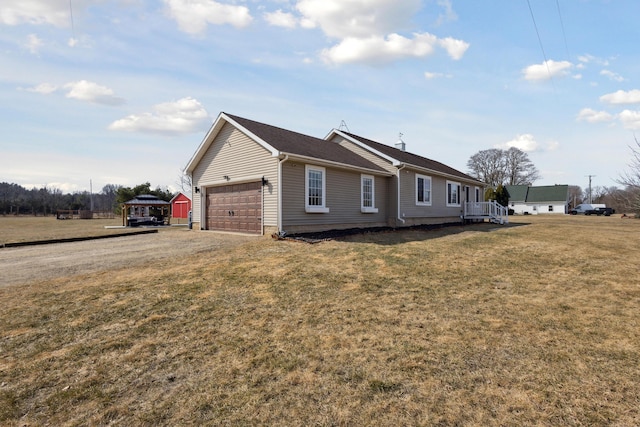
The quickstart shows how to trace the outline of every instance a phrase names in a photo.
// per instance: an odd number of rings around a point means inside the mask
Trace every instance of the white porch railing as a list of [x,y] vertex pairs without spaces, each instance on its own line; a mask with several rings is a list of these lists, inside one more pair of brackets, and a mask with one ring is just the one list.
[[495,201],[490,201],[488,202],[465,202],[463,214],[464,219],[488,219],[492,222],[503,224],[508,223],[508,208],[499,204]]

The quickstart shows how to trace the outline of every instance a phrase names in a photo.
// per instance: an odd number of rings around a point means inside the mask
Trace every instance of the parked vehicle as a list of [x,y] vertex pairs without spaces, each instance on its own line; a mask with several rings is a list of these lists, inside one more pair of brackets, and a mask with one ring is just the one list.
[[615,210],[611,208],[607,207],[603,208],[599,207],[592,210],[585,212],[585,215],[590,215],[594,214],[600,216],[600,215],[609,216],[615,213]]
[[591,204],[585,203],[587,204],[580,204],[575,207],[569,211],[569,214],[574,215],[580,214],[589,215],[595,214],[596,215],[604,215],[608,216],[614,213],[613,209],[607,208],[605,204]]

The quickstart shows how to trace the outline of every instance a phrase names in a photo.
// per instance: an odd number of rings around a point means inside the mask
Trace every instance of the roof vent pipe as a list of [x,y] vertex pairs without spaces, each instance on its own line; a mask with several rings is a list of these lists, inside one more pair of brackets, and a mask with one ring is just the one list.
[[402,151],[405,151],[406,145],[404,141],[402,139],[403,134],[401,133],[399,133],[399,138],[395,145],[396,148]]

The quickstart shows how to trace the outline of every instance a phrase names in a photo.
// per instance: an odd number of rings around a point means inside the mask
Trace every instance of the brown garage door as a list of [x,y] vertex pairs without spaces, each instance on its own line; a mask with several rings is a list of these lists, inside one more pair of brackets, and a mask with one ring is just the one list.
[[208,188],[206,197],[207,215],[206,222],[208,230],[216,230],[231,231],[260,234],[262,231],[262,190],[261,181],[249,183],[234,184],[218,187]]

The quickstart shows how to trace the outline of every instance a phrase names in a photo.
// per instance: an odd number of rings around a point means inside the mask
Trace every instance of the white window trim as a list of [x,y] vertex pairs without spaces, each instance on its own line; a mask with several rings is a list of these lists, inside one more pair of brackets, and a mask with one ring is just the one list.
[[[361,177],[361,213],[378,213],[378,208],[375,207],[375,177],[371,175],[366,175],[362,174]],[[372,207],[364,207],[364,179],[371,179],[371,197]]]
[[[309,165],[305,165],[305,213],[329,213],[329,209],[326,205],[326,170],[324,167]],[[309,171],[318,171],[322,173],[322,206],[309,205]]]
[[474,186],[474,194],[475,202],[477,203],[481,201],[480,198],[480,188],[476,186],[475,188]]
[[[449,207],[457,207],[461,206],[461,197],[462,187],[460,183],[458,182],[452,181],[448,181],[447,179],[446,184],[446,189],[445,193],[446,201],[446,206]],[[449,184],[457,186],[457,203],[449,203]]]
[[[431,176],[416,174],[415,177],[415,189],[416,191],[415,196],[416,206],[432,206],[433,192],[433,181]],[[418,201],[418,179],[421,178],[429,181],[429,202]]]

